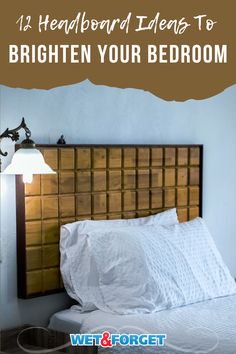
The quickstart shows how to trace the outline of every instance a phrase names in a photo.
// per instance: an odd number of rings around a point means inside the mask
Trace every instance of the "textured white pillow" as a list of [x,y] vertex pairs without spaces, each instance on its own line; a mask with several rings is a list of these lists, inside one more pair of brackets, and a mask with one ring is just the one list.
[[96,309],[93,293],[97,286],[98,276],[96,269],[96,265],[91,257],[90,251],[88,247],[88,239],[87,234],[93,231],[97,231],[100,235],[105,230],[109,232],[114,229],[122,227],[126,227],[131,228],[135,226],[158,224],[165,225],[170,225],[178,223],[176,209],[174,208],[161,213],[142,218],[128,219],[92,221],[90,220],[80,221],[65,225],[61,227],[60,244],[60,251],[61,255],[60,268],[65,288],[69,296],[73,298],[79,302],[83,311],[90,311]]
[[[171,226],[145,226],[129,228],[121,228],[101,232],[93,231],[87,234],[86,240],[91,252],[91,258],[96,266],[99,278],[95,287],[91,289],[90,298],[96,307],[104,311],[123,314],[148,313],[185,305],[217,297],[226,296],[236,293],[236,285],[221,257],[205,224],[200,217],[193,221]],[[72,262],[72,280],[76,292],[79,291],[80,275],[76,274],[77,268]]]

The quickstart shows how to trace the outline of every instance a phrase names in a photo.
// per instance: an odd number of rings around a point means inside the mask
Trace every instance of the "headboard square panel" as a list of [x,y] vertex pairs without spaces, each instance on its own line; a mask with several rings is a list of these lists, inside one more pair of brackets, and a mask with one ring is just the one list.
[[108,176],[109,174],[109,190],[121,190],[122,185],[121,183],[122,179],[122,175],[121,171],[117,170],[119,171],[113,170],[115,171],[109,171]]
[[188,148],[178,148],[178,165],[181,166],[187,166],[188,164]]
[[150,149],[140,148],[137,149],[138,155],[138,167],[149,167],[150,163]]
[[152,148],[151,151],[151,158],[152,156],[151,161],[152,159],[151,163],[151,166],[154,167],[158,167],[163,166],[163,148]]
[[107,155],[107,149],[103,148],[94,148],[92,151],[92,160],[93,168],[96,169],[100,168],[102,169],[106,168],[107,164],[106,153]]
[[36,220],[41,219],[42,212],[41,205],[41,198],[38,196],[26,196],[25,199],[25,219],[28,221],[32,220]]
[[89,148],[79,148],[81,149],[76,149],[77,159],[77,169],[90,169],[91,167],[91,154],[92,150]]
[[[75,192],[75,172],[73,171],[64,171],[59,173],[59,193],[62,194],[70,194]],[[56,177],[57,176],[53,175],[54,176]]]
[[42,194],[47,195],[53,195],[53,194],[57,195],[58,193],[58,176],[56,175],[50,174],[52,175],[42,175],[41,178],[41,182]]
[[71,217],[75,217],[76,213],[76,207],[75,196],[73,195],[63,195],[59,197],[59,214],[60,218]]
[[164,156],[165,166],[175,166],[176,160],[176,155],[177,151],[176,149],[171,147],[172,148],[168,148],[164,149]]
[[109,149],[109,168],[116,168],[120,169],[122,166],[122,149],[118,148],[113,148]]
[[73,148],[69,148],[67,149],[63,148],[59,150],[59,169],[62,170],[74,170],[75,166],[75,151]]
[[187,186],[188,182],[188,168],[186,167],[181,167],[177,169],[177,186]]
[[151,192],[151,208],[155,210],[155,209],[159,209],[163,208],[163,195],[164,193],[162,189],[153,189]]
[[43,236],[42,227],[42,222],[40,221],[33,221],[31,222],[27,222],[26,225],[26,231],[25,229],[26,235],[26,246],[33,246],[38,245],[42,243],[42,234]]
[[22,298],[28,298],[57,292],[63,290],[59,267],[59,231],[61,225],[79,220],[91,219],[96,220],[140,217],[160,212],[169,208],[176,207],[180,221],[186,221],[202,214],[202,157],[203,147],[199,145],[187,145],[125,146],[51,145],[41,145],[37,147],[42,151],[46,161],[58,174],[51,175],[34,176],[33,183],[24,185],[21,176],[17,177],[17,232],[18,254],[18,295]]
[[136,149],[134,148],[127,148],[123,150],[124,158],[124,162],[123,160],[124,168],[135,168],[136,166]]

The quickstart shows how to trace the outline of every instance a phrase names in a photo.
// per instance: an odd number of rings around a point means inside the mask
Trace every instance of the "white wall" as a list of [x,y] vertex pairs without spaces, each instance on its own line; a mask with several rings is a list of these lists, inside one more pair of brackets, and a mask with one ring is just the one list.
[[[0,87],[1,99],[0,107],[1,129],[17,127],[23,115],[32,131],[34,140],[38,143],[55,143],[62,132],[65,136],[68,143],[143,143],[147,144],[164,143],[203,143],[205,147],[204,162],[204,216],[212,232],[216,242],[223,256],[233,275],[236,276],[236,231],[235,227],[236,167],[236,86],[231,87],[219,95],[203,101],[188,101],[184,103],[166,102],[148,93],[138,90],[129,89],[125,90],[94,85],[86,81],[80,84],[58,88],[50,91],[13,89],[4,87]],[[39,298],[32,300],[18,300],[16,293],[16,254],[15,193],[14,178],[9,176],[2,176],[1,189],[1,224],[2,262],[0,266],[0,275],[1,287],[0,294],[2,327],[10,327],[24,323],[45,324],[50,314],[69,305],[68,298],[63,294]],[[4,159],[4,164],[8,163],[13,151],[13,145],[11,141],[5,140],[3,145],[10,152],[9,157]]]

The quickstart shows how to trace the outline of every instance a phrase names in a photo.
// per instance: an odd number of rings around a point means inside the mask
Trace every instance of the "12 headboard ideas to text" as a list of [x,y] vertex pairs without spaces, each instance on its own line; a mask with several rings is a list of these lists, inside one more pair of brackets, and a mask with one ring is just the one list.
[[47,163],[58,173],[54,175],[35,175],[32,184],[24,185],[21,176],[16,177],[17,225],[18,275],[18,297],[27,298],[63,291],[63,285],[60,274],[59,259],[59,241],[61,225],[79,220],[90,219],[97,220],[141,217],[160,212],[170,208],[177,207],[179,221],[186,221],[202,215],[202,168],[203,146],[199,145],[113,145],[38,145]]

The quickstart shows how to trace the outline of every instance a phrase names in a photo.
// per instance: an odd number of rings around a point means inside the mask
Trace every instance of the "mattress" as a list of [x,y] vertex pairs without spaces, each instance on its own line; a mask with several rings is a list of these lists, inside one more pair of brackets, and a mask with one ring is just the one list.
[[[69,333],[100,333],[107,329],[112,333],[164,333],[168,336],[164,347],[158,347],[158,353],[164,354],[197,353],[232,354],[236,354],[236,295],[215,299],[174,309],[162,311],[150,314],[136,315],[118,315],[106,313],[99,310],[87,313],[80,313],[75,305],[71,309],[59,312],[53,315],[50,320],[49,327],[52,329]],[[157,353],[157,347],[122,347],[115,347],[113,348],[99,348],[99,352],[103,353],[115,353],[124,352],[136,354],[141,352],[152,353]]]

